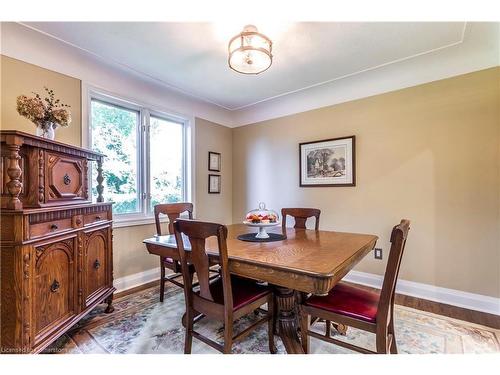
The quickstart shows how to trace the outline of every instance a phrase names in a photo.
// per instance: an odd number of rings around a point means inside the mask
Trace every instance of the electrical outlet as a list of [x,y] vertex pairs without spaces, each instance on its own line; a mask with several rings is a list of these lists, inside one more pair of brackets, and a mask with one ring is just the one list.
[[376,259],[380,259],[381,261],[382,257],[382,248],[375,248],[374,251],[374,258]]

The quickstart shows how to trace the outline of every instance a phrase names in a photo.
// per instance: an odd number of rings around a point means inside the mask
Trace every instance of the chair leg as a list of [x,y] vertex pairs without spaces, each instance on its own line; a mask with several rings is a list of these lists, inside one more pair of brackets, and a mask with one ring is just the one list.
[[275,312],[274,296],[271,296],[268,301],[268,311],[267,316],[269,320],[268,321],[268,334],[269,346],[269,350],[271,354],[275,354],[278,352],[277,351],[274,340],[275,322],[274,318]]
[[161,271],[160,284],[160,302],[163,302],[164,298],[165,280],[165,268],[163,264],[163,261],[160,257],[160,267]]
[[186,326],[185,341],[184,354],[191,354],[193,333],[192,335],[193,330],[194,318],[194,313],[193,311],[189,311],[189,308],[188,308],[185,315],[186,319]]
[[388,352],[388,331],[387,327],[384,327],[380,329],[377,328],[376,337],[376,350],[378,354],[387,354]]
[[330,320],[326,320],[325,323],[325,328],[326,326],[325,332],[325,336],[327,337],[331,337],[331,327],[332,325]]
[[223,353],[226,354],[231,354],[232,345],[233,333],[233,326],[232,317],[230,321],[226,321],[224,325],[224,344]]
[[311,317],[310,315],[300,310],[299,309],[300,331],[301,341],[303,350],[305,354],[309,354],[310,340],[308,333],[310,327]]
[[275,307],[275,312],[273,316],[273,320],[274,334],[279,334],[278,329],[278,316],[279,312],[277,308],[277,300],[273,293],[273,304]]
[[391,354],[398,354],[397,346],[396,342],[396,338],[394,328],[394,322],[392,318],[391,319],[388,329],[388,333],[391,334],[392,338],[391,342],[390,351]]

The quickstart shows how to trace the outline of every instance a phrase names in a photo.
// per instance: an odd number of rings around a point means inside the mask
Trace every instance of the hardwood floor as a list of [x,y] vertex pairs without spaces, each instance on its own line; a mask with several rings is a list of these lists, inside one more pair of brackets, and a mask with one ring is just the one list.
[[[396,304],[413,308],[424,311],[433,313],[490,327],[497,329],[500,329],[500,316],[492,314],[471,310],[459,307],[436,302],[409,296],[400,294],[396,294]],[[114,294],[116,298],[126,295],[158,285],[159,281],[153,281],[125,291]],[[356,284],[352,284],[368,290],[377,291],[377,289]]]
[[413,297],[404,295],[396,295],[396,304],[411,307],[417,309],[466,321],[498,329],[500,329],[500,316],[492,314],[471,310],[459,307]]
[[150,282],[122,291],[115,293],[114,296],[115,299],[134,293],[143,290],[147,289],[154,286],[159,285],[159,280],[155,280],[155,281]]

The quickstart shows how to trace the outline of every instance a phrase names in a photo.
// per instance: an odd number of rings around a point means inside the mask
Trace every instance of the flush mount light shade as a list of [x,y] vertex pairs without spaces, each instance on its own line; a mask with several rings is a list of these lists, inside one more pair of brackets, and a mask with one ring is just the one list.
[[256,27],[252,25],[247,25],[241,33],[230,40],[228,48],[229,54],[228,62],[231,69],[244,74],[258,74],[268,69],[272,63],[272,43],[270,39],[264,35],[258,32]]

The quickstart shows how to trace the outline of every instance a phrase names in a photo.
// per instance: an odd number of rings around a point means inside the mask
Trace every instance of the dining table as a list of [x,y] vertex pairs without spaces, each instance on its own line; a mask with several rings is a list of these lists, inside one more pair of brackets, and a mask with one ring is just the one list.
[[[227,225],[228,233],[227,244],[230,274],[265,282],[273,286],[277,305],[277,313],[278,333],[287,352],[293,354],[303,354],[298,328],[297,313],[297,306],[301,299],[310,294],[325,295],[357,264],[374,248],[378,237],[372,234],[352,233],[332,231],[287,228],[283,231],[281,227],[273,227],[268,233],[284,234],[286,239],[270,242],[251,242],[239,240],[238,235],[254,232],[256,229],[242,224]],[[180,260],[174,235],[149,237],[143,241],[148,252],[155,255]],[[217,239],[213,237],[206,239],[206,250],[212,264],[216,264],[218,255]],[[183,238],[185,248],[189,255],[190,244],[188,238]]]

